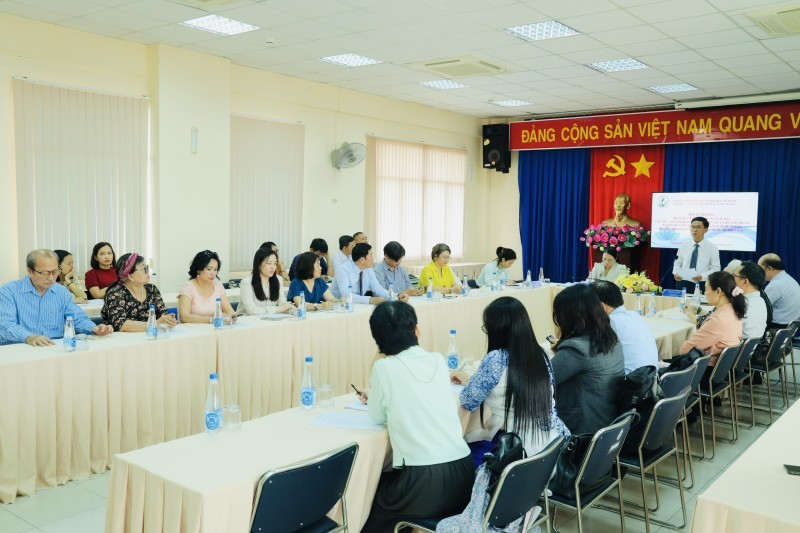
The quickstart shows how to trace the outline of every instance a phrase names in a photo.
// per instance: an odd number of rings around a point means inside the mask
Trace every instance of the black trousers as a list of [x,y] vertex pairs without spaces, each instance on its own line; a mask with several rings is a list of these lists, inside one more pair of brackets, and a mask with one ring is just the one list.
[[367,522],[362,529],[362,533],[391,533],[396,523],[404,519],[420,518],[446,517],[461,513],[469,502],[475,475],[472,458],[468,455],[461,459],[445,463],[422,466],[407,466],[382,474]]

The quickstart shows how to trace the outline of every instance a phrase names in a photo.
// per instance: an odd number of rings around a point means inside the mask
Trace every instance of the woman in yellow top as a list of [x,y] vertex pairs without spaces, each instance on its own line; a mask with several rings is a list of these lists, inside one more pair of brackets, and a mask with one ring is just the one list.
[[432,261],[422,269],[419,279],[419,288],[427,289],[429,277],[432,279],[433,290],[446,294],[461,294],[461,285],[454,275],[448,264],[451,252],[449,246],[443,243],[439,243],[433,247],[431,253]]

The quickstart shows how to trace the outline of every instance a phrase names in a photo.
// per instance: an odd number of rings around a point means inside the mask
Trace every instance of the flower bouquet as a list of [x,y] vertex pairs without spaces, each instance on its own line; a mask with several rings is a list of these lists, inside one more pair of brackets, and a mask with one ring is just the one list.
[[654,293],[658,294],[662,292],[662,288],[654,283],[651,279],[646,276],[646,271],[623,275],[617,278],[616,283],[620,290],[627,293]]
[[620,227],[600,225],[590,225],[584,232],[580,240],[586,244],[586,246],[597,250],[604,251],[608,248],[615,248],[618,252],[625,248],[633,248],[646,241],[650,232],[646,231],[642,226],[630,226],[624,225]]

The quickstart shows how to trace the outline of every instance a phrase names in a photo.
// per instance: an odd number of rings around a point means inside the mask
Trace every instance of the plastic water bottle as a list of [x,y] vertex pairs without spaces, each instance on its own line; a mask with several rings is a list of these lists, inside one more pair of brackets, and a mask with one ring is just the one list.
[[458,370],[459,366],[459,356],[457,348],[456,335],[456,330],[450,330],[450,339],[448,351],[447,356],[447,365],[450,370]]
[[311,409],[315,405],[316,399],[316,390],[313,379],[312,370],[313,359],[310,355],[305,357],[304,371],[301,386],[301,396],[300,398],[302,407],[306,409]]
[[346,312],[354,312],[354,305],[353,292],[352,285],[348,285],[348,291],[346,296],[345,307]]
[[531,271],[527,269],[527,273],[524,285],[526,289],[527,288],[532,288],[532,284]]
[[146,330],[146,340],[156,340],[158,336],[158,330],[154,305],[149,305],[148,316]]
[[539,272],[539,278],[538,280],[540,285],[544,285],[544,278],[545,280],[544,274],[543,267],[540,267]]
[[216,301],[216,306],[215,311],[213,317],[213,324],[214,328],[218,330],[222,329],[223,325],[223,315],[221,307],[221,298],[217,296]]
[[697,306],[701,305],[700,287],[699,283],[695,283],[694,291],[693,296],[693,303]]
[[297,312],[297,318],[302,319],[306,318],[307,313],[306,306],[305,296],[304,292],[300,292],[299,297],[299,302]]
[[63,344],[65,352],[74,352],[76,349],[76,338],[74,326],[74,321],[73,314],[69,313],[65,315],[65,322],[63,338]]
[[389,282],[388,293],[388,301],[394,301],[396,298],[394,290],[394,284],[393,282]]
[[680,307],[680,311],[683,312],[686,306],[687,300],[687,292],[685,287],[684,286],[681,290]]
[[430,300],[433,300],[433,281],[432,277],[428,277],[428,282],[427,289],[426,298]]
[[649,302],[648,311],[648,315],[651,316],[655,316],[657,313],[655,295],[655,293],[651,292]]
[[499,288],[497,277],[497,272],[495,271],[490,277],[491,292],[498,292]]
[[462,287],[461,292],[462,296],[468,296],[469,292],[468,278],[466,274],[463,277]]
[[207,434],[216,434],[221,430],[222,418],[222,404],[220,396],[218,376],[217,373],[211,373],[210,378],[205,408],[205,426]]
[[636,306],[635,311],[641,316],[643,316],[643,310],[641,300],[641,293],[637,293]]

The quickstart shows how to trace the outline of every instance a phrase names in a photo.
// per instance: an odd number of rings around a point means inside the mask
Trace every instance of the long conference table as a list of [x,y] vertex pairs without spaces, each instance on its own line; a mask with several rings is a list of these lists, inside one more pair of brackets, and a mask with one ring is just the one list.
[[695,533],[722,531],[729,533],[787,533],[800,531],[800,512],[797,507],[797,499],[800,494],[800,476],[790,475],[784,470],[784,464],[800,466],[800,402],[796,402],[709,486],[698,497],[692,520],[691,531]]
[[[316,384],[329,383],[337,396],[347,392],[351,383],[368,387],[370,370],[377,351],[367,325],[372,306],[356,306],[356,313],[309,313],[308,319],[275,321],[243,316],[230,331],[214,331],[210,325],[180,324],[167,339],[146,342],[144,333],[116,334],[87,341],[88,350],[65,353],[60,345],[42,348],[19,345],[0,346],[0,399],[9,407],[0,418],[0,502],[11,503],[19,495],[33,495],[36,490],[106,471],[115,455],[202,432],[208,375],[216,370],[220,375],[224,403],[240,403],[243,420],[254,419],[298,405],[303,356],[314,356]],[[530,312],[538,340],[553,332],[551,300],[560,287],[552,286],[535,289],[508,288],[500,294],[474,290],[469,297],[430,302],[423,298],[412,298],[419,320],[422,347],[443,353],[447,350],[450,329],[457,329],[461,354],[479,359],[485,354],[486,340],[480,329],[483,309],[495,297],[509,295],[520,299]],[[692,332],[688,322],[650,317],[662,358],[671,357],[679,344]],[[658,297],[657,308],[664,309],[677,305],[677,299]],[[626,306],[635,301],[626,294]]]
[[[354,314],[321,314],[306,322],[273,322],[252,318],[244,319],[238,330],[220,332],[218,364],[224,400],[240,402],[244,422],[242,432],[210,436],[202,434],[119,455],[114,460],[106,517],[106,531],[227,532],[248,531],[257,481],[265,471],[312,457],[357,441],[359,452],[347,494],[347,511],[351,529],[358,531],[367,518],[381,470],[392,463],[387,432],[311,425],[323,409],[302,410],[297,401],[302,355],[316,355],[317,383],[331,383],[336,394],[345,395],[351,382],[368,386],[368,375],[377,350],[367,328],[370,306],[359,306]],[[533,290],[510,289],[500,294],[477,293],[471,298],[432,302],[413,300],[421,332],[420,344],[442,354],[447,347],[450,328],[457,328],[462,355],[482,357],[487,343],[480,329],[483,308],[494,298],[508,294],[521,300],[531,313],[537,338],[542,339],[552,331],[552,297],[560,288],[547,287]],[[647,318],[657,335],[657,343],[667,351],[687,337],[694,327],[675,313],[665,319],[674,303],[666,299],[657,303],[662,315]],[[335,411],[344,412],[343,405],[356,399],[354,395],[338,397]],[[277,328],[278,335],[268,336],[275,341],[265,344],[263,328]]]

